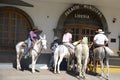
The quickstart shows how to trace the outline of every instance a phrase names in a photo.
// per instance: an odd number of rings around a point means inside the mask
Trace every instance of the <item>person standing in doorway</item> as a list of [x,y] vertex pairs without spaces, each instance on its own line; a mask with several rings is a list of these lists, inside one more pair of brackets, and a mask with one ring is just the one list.
[[55,37],[53,42],[51,44],[50,48],[52,51],[48,65],[48,69],[51,70],[53,70],[54,57],[54,54],[55,50],[59,44],[59,42],[58,37]]

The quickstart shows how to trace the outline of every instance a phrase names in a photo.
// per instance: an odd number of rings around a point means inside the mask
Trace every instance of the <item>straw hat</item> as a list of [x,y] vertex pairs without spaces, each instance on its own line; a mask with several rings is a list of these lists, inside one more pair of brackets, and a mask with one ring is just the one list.
[[101,29],[99,29],[95,32],[98,33],[103,33],[105,32]]

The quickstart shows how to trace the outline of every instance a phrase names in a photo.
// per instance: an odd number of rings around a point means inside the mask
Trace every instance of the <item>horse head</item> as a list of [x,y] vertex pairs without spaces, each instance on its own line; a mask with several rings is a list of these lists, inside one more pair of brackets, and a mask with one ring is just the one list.
[[78,41],[73,42],[73,46],[74,44],[75,46],[79,44],[81,41],[82,40],[78,40]]
[[82,42],[82,43],[87,44],[88,44],[88,37],[83,37]]
[[39,44],[40,42],[43,49],[47,49],[47,44],[46,35],[43,35],[43,37],[39,35],[40,38],[38,42]]

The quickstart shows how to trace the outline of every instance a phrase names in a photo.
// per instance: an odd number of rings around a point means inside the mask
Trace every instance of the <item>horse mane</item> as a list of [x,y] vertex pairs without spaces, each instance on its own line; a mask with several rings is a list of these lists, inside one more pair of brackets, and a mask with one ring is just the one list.
[[80,43],[84,44],[88,44],[88,38],[87,37],[83,37],[83,39],[81,40],[76,41],[72,44],[76,46],[80,44]]
[[81,43],[81,40],[77,40],[79,41],[76,41],[72,44],[76,46]]
[[83,37],[82,41],[81,42],[81,43],[86,44],[88,44],[88,38],[87,37]]
[[39,40],[37,38],[35,41],[35,44],[38,44]]

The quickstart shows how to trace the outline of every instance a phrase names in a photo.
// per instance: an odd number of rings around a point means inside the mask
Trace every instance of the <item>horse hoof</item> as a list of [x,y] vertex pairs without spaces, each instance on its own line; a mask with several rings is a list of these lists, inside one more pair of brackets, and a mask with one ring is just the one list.
[[54,71],[54,74],[56,74],[56,71]]
[[83,76],[82,79],[85,79],[85,76]]
[[57,73],[60,74],[60,71]]
[[106,76],[106,80],[109,80],[108,76]]
[[83,76],[78,76],[81,78],[83,78]]
[[17,70],[21,70],[21,68],[17,68]]
[[35,73],[35,71],[32,71],[32,73]]

